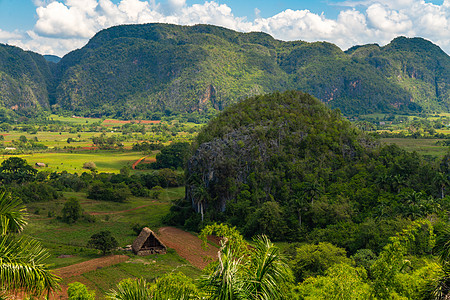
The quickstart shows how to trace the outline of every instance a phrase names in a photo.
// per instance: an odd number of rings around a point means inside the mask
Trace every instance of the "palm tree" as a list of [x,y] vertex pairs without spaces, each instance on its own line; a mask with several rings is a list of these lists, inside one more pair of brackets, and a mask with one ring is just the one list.
[[442,200],[444,197],[444,192],[446,187],[449,183],[449,180],[447,175],[443,173],[440,172],[436,175],[435,182],[439,185],[441,197]]
[[[267,299],[286,299],[288,294],[289,286],[293,280],[292,272],[278,248],[271,243],[267,236],[263,235],[253,238],[253,247],[249,248],[246,244],[246,250],[243,251],[240,244],[234,242],[232,236],[223,238],[221,242],[221,247],[218,253],[219,262],[215,270],[210,274],[202,279],[201,285],[209,297],[209,299],[232,300],[245,299],[259,300]],[[238,240],[243,240],[239,234]],[[205,230],[209,229],[207,225]]]
[[437,280],[430,281],[422,292],[422,298],[424,299],[443,300],[450,299],[450,228],[446,227],[441,233],[437,239],[434,249],[435,253],[438,254],[441,265],[441,274]]
[[201,213],[201,217],[202,223],[204,220],[204,208],[205,204],[207,204],[210,199],[210,194],[209,196],[208,190],[204,182],[201,182],[195,189],[193,193],[194,202],[197,204],[197,210]]
[[122,281],[117,285],[117,289],[108,293],[107,299],[112,300],[162,300],[173,299],[179,300],[202,299],[192,279],[181,273],[168,273],[159,278],[152,284],[146,283],[146,281],[142,279],[126,279]]
[[212,273],[202,279],[200,283],[204,291],[209,295],[209,299],[225,300],[240,299],[247,299],[244,287],[245,285],[240,275],[242,264],[241,257],[236,257],[236,253],[229,244],[224,242],[218,254],[219,263]]
[[19,199],[12,197],[10,193],[4,192],[0,194],[0,293],[6,294],[18,291],[40,295],[44,292],[48,293],[59,288],[59,278],[50,272],[47,267],[43,262],[49,255],[39,242],[29,238],[20,236],[19,234],[27,223],[26,218],[25,208]]

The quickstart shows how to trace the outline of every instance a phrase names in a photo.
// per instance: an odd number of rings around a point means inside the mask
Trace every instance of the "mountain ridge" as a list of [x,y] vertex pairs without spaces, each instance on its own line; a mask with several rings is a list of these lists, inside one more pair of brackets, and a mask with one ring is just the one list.
[[[339,108],[345,115],[352,115],[378,112],[391,113],[449,111],[450,97],[450,57],[437,46],[422,38],[397,37],[385,46],[371,44],[355,46],[343,51],[335,45],[328,42],[280,41],[263,32],[242,33],[212,25],[183,26],[170,24],[153,23],[140,25],[119,25],[100,31],[83,47],[67,54],[56,64],[51,62],[38,68],[45,79],[36,79],[35,85],[41,88],[40,101],[33,101],[25,97],[26,103],[55,111],[69,111],[82,115],[107,115],[126,118],[148,117],[152,112],[206,112],[213,109],[220,110],[245,98],[259,94],[296,89],[312,94],[333,108]],[[1,92],[5,88],[0,81],[0,96],[9,104],[18,99]],[[0,73],[2,64],[0,55]]]

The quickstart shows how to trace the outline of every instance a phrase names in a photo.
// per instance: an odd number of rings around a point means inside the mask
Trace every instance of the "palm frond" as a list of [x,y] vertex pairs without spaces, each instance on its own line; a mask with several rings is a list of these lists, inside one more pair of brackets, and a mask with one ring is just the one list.
[[286,296],[287,285],[293,281],[293,274],[285,259],[281,254],[278,248],[271,242],[267,236],[263,235],[254,238],[254,249],[253,249],[250,261],[251,266],[246,271],[250,273],[247,277],[251,280],[248,280],[246,289],[249,295],[248,298],[265,300],[274,299],[282,299]]
[[21,200],[12,196],[9,192],[2,192],[0,195],[0,235],[4,235],[10,232],[21,232],[27,223],[26,219],[27,215],[25,206],[23,205]]
[[450,227],[446,227],[439,235],[436,241],[436,243],[434,248],[434,252],[439,255],[439,257],[442,263],[449,261],[450,257]]
[[225,245],[219,253],[219,263],[214,271],[208,277],[203,277],[200,281],[201,286],[211,299],[224,300],[230,300],[247,299],[244,287],[244,282],[240,274],[241,264],[241,257],[235,257],[235,253],[230,245]]
[[49,271],[47,267],[43,262],[49,255],[47,251],[43,248],[39,242],[29,238],[23,237],[18,238],[10,235],[5,235],[0,237],[0,290],[4,290],[11,291],[20,290],[28,293],[39,294],[43,292],[50,292],[59,288],[58,283],[60,279]]

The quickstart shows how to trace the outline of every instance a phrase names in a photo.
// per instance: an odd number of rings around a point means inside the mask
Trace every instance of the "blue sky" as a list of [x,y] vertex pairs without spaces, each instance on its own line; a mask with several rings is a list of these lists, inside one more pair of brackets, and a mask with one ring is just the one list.
[[[339,6],[333,5],[339,1],[327,1],[283,0],[265,1],[234,0],[230,1],[217,1],[229,5],[237,16],[242,17],[247,17],[254,20],[255,14],[255,7],[261,11],[260,16],[265,17],[270,17],[288,8],[296,10],[299,9],[306,9],[319,14],[323,12],[329,17],[336,17],[339,12]],[[31,29],[37,20],[36,11],[36,6],[32,0],[0,0],[0,29],[12,31],[16,29]],[[188,5],[205,3],[203,1],[187,1]],[[112,2],[117,4],[121,0],[113,0]],[[433,1],[438,3],[443,1]]]
[[295,0],[275,0],[271,1],[237,0],[222,1],[217,0],[79,0],[0,0],[0,42],[18,46],[44,54],[55,54],[61,56],[77,48],[81,47],[98,31],[114,25],[155,22],[162,22],[188,25],[203,23],[213,24],[244,32],[251,31],[264,31],[279,39],[285,40],[328,41],[336,44],[344,50],[356,44],[377,43],[383,45],[399,35],[424,37],[439,45],[445,52],[450,53],[450,0],[321,0],[315,1]]

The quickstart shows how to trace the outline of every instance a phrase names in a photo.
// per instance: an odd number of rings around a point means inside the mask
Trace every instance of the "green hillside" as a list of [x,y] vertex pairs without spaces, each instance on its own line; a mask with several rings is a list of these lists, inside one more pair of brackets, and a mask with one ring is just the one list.
[[290,42],[279,41],[264,33],[242,33],[211,25],[182,26],[166,24],[145,24],[116,26],[99,32],[82,48],[69,53],[57,63],[45,61],[43,57],[14,47],[2,46],[0,56],[0,96],[5,107],[39,105],[45,108],[52,107],[53,111],[68,111],[83,115],[98,116],[104,115],[128,118],[146,118],[154,111],[173,112],[203,112],[213,109],[220,110],[249,96],[292,89],[300,90],[311,94],[347,115],[364,114],[379,112],[387,113],[436,112],[449,112],[450,58],[437,46],[421,38],[397,38],[384,47],[373,45],[356,46],[344,52],[333,44],[322,42],[309,43],[300,41]]
[[15,110],[32,110],[39,108],[49,109],[48,92],[48,87],[52,82],[52,72],[44,57],[36,53],[25,51],[17,47],[0,44],[0,104],[4,107]]

